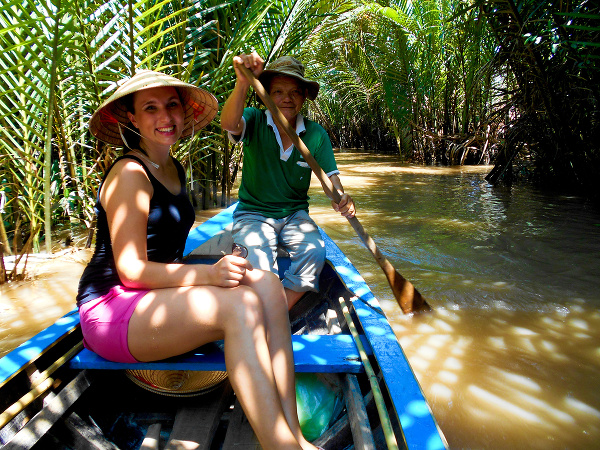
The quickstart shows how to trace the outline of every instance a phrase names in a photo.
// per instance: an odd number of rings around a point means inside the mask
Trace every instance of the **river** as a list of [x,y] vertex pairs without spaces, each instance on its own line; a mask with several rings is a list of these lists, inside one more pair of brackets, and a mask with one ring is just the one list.
[[[600,267],[600,211],[580,198],[544,193],[530,186],[492,187],[483,179],[491,167],[427,167],[400,163],[396,157],[354,153],[338,153],[337,157],[343,184],[357,203],[359,219],[390,263],[424,295],[435,312],[414,317],[401,314],[382,272],[345,219],[333,212],[315,180],[311,189],[311,214],[354,263],[380,301],[425,393],[435,416],[452,449],[508,448],[543,449],[587,449],[597,447],[600,437],[600,295],[598,291]],[[88,253],[79,251],[39,265],[34,281],[0,287],[0,354],[3,354],[72,308],[77,281]],[[201,220],[215,211],[200,213]]]

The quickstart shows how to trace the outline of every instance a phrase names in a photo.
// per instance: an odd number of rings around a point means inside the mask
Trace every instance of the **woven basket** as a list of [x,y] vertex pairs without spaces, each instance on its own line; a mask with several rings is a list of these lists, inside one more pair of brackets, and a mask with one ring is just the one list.
[[211,391],[219,387],[227,378],[227,372],[221,371],[201,371],[179,370],[139,370],[131,369],[125,371],[128,378],[132,380],[137,385],[145,389],[158,394],[177,397],[188,397],[201,395]]

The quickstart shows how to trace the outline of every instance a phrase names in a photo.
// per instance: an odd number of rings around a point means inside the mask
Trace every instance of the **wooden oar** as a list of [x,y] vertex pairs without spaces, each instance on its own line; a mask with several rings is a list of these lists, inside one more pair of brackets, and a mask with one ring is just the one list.
[[[355,215],[354,217],[347,219],[382,269],[387,278],[393,293],[403,312],[407,314],[428,311],[432,309],[416,289],[411,282],[404,278],[381,253],[373,240],[364,229]],[[304,143],[275,104],[260,82],[256,78],[253,73],[243,65],[237,64],[237,66],[248,80],[272,114],[276,124],[283,128],[319,180],[327,196],[336,203],[340,203],[341,197],[323,170],[318,164]]]

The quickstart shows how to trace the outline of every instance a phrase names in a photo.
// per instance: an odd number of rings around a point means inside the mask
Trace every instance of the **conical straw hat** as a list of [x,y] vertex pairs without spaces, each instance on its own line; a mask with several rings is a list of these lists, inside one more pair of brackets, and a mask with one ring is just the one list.
[[121,85],[96,111],[91,117],[89,125],[91,133],[98,139],[104,142],[118,146],[124,146],[122,135],[122,130],[130,124],[126,108],[121,99],[130,94],[145,89],[168,86],[176,88],[180,95],[185,114],[184,121],[184,129],[181,137],[188,137],[197,132],[211,122],[218,110],[218,103],[215,97],[207,91],[191,84],[182,81],[174,77],[161,73],[148,70],[141,70]]
[[139,386],[154,393],[175,397],[188,397],[200,395],[210,392],[220,386],[227,380],[228,376],[226,371],[203,371],[181,370],[151,370],[129,369],[125,371],[127,377]]

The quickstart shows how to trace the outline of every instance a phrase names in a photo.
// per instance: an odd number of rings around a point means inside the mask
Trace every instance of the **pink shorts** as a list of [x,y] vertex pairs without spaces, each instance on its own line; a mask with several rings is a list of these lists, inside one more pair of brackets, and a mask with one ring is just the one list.
[[81,327],[84,338],[83,342],[85,347],[106,359],[116,362],[138,362],[131,354],[128,347],[128,323],[138,303],[149,291],[147,290],[131,289],[121,286],[115,286],[105,295],[83,304],[79,309]]

